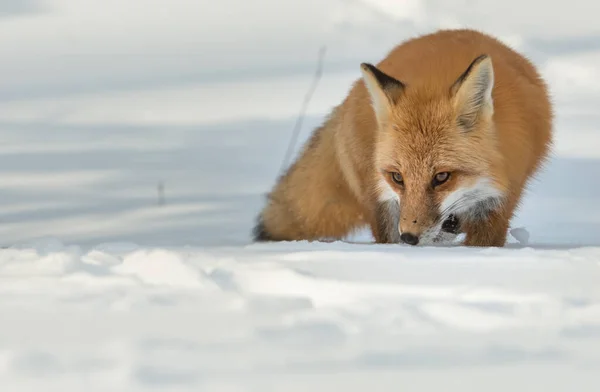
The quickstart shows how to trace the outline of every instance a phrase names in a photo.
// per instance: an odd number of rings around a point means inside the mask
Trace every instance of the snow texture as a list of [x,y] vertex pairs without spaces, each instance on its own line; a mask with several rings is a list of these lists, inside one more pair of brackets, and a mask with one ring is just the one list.
[[[204,2],[143,0],[84,2],[79,0],[7,1],[0,6],[0,75],[0,390],[12,392],[181,391],[235,392],[356,391],[600,391],[600,140],[600,48],[597,44],[597,2],[523,2],[407,1],[403,6],[389,0],[280,2],[275,0]],[[398,40],[433,28],[465,25],[483,27],[531,55],[551,84],[556,116],[556,141],[551,159],[530,186],[511,227],[508,245],[501,249],[469,249],[458,246],[418,248],[400,245],[375,245],[366,230],[339,242],[251,244],[250,233],[266,193],[277,178],[297,113],[312,77],[318,46],[328,43],[324,75],[310,105],[295,152],[360,76],[360,61],[377,61]]]

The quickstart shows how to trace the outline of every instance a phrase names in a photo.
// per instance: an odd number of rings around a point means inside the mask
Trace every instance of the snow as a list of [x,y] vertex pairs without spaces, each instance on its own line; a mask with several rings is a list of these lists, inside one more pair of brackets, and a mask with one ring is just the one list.
[[[362,390],[370,378],[378,390],[396,390],[398,383],[409,379],[414,390],[437,390],[465,375],[460,389],[475,390],[480,387],[493,390],[520,385],[512,376],[554,392],[569,385],[591,391],[597,375],[600,328],[599,247],[552,250],[525,248],[507,250],[417,249],[361,244],[255,244],[243,246],[161,249],[122,244],[105,245],[89,251],[55,242],[39,243],[34,246],[2,251],[0,299],[3,321],[0,330],[0,376],[4,390],[114,390],[143,391],[157,387],[175,390],[299,390],[323,387]],[[489,386],[484,374],[499,380]]]
[[529,233],[525,228],[519,227],[518,228],[514,228],[509,231],[509,234],[519,242],[520,244],[525,245],[528,243],[530,234]]
[[[554,3],[533,1],[525,5],[508,0],[495,10],[492,2],[410,0],[399,9],[390,1],[277,2],[273,0],[207,2],[171,1],[168,10],[161,1],[93,2],[55,0],[0,3],[0,83],[0,391],[289,391],[325,390],[430,391],[597,391],[600,386],[600,182],[599,90],[596,2]],[[483,26],[530,54],[551,83],[556,110],[556,136],[552,159],[530,186],[510,230],[509,243],[503,249],[468,249],[459,246],[420,248],[398,245],[375,245],[366,230],[339,242],[251,244],[250,233],[254,220],[280,170],[293,125],[312,76],[319,46],[328,44],[323,76],[310,104],[296,151],[360,75],[359,61],[377,61],[398,39],[437,27],[463,24]]]

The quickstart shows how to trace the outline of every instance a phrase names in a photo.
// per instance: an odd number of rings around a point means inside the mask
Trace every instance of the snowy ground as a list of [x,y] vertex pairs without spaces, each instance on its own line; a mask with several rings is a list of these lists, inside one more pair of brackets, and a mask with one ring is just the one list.
[[[512,238],[506,249],[424,248],[372,244],[364,232],[353,238],[354,242],[251,244],[249,234],[264,196],[277,176],[298,110],[309,83],[320,32],[303,37],[299,18],[289,27],[292,38],[309,48],[288,60],[304,64],[302,69],[287,70],[283,53],[272,52],[281,72],[270,69],[249,78],[187,74],[196,59],[153,54],[146,69],[126,55],[111,63],[110,49],[152,41],[145,50],[194,46],[180,37],[214,27],[216,34],[224,28],[195,23],[178,0],[171,11],[180,24],[172,30],[162,25],[164,42],[152,35],[151,15],[128,14],[115,21],[109,36],[136,25],[123,41],[99,41],[102,18],[116,1],[106,1],[106,9],[76,8],[80,1],[54,0],[71,11],[21,17],[35,1],[25,1],[7,11],[20,15],[0,24],[0,48],[11,55],[0,66],[6,78],[0,89],[0,246],[0,357],[0,390],[5,391],[286,391],[507,391],[596,391],[600,389],[600,201],[600,112],[600,56],[592,38],[578,38],[595,28],[595,19],[572,23],[569,31],[530,26],[522,15],[515,15],[513,40],[531,51],[552,84],[557,115],[555,153],[545,170],[532,185],[512,227],[525,227],[530,235],[526,244]],[[304,123],[301,143],[359,75],[357,53],[379,53],[387,44],[371,48],[353,36],[344,42],[334,34],[324,74]],[[332,18],[363,33],[369,24],[365,14],[334,7],[320,14],[316,1],[292,11],[308,18]],[[98,41],[99,57],[60,57],[60,49]],[[405,3],[420,30],[424,12],[418,0]],[[490,3],[455,18],[467,21],[485,16]],[[75,26],[87,33],[64,42],[61,33]],[[548,8],[548,20],[571,20],[558,9]],[[436,6],[435,23],[453,24]],[[47,62],[29,60],[38,50],[47,50]],[[165,82],[165,75],[186,75],[187,80]],[[561,41],[552,35],[570,33],[576,41]],[[228,61],[210,58],[215,69]],[[38,24],[45,28],[36,36],[30,28]],[[269,50],[259,47],[255,62]],[[388,1],[376,0],[377,7],[390,7]],[[20,46],[2,36],[19,37]],[[161,79],[161,84],[144,85],[148,80]],[[86,78],[83,67],[96,78]],[[399,11],[392,17],[408,17]]]

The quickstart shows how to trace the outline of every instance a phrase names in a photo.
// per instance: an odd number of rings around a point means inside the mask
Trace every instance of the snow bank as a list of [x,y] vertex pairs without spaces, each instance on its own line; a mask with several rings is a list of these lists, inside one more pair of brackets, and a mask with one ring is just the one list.
[[[397,390],[397,384],[409,379],[413,390],[499,390],[533,384],[558,392],[569,382],[591,391],[597,384],[600,332],[600,247],[585,247],[561,251],[524,248],[476,250],[460,248],[418,250],[403,246],[300,243],[221,248],[154,249],[125,244],[108,244],[86,252],[76,247],[49,241],[0,251],[0,379],[3,390],[113,390],[242,391],[338,388],[362,392],[366,378],[376,390]],[[468,377],[455,386],[445,385],[460,375]],[[491,385],[481,377],[486,374],[496,379]]]

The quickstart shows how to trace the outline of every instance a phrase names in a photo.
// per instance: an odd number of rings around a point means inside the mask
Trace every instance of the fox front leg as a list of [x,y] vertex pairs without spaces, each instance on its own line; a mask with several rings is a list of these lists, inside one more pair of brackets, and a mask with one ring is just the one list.
[[400,211],[398,202],[395,200],[390,200],[383,202],[378,202],[375,211],[374,217],[370,227],[376,243],[400,243],[400,235],[398,226],[399,224],[399,217]]
[[487,217],[475,220],[468,220],[463,223],[463,230],[466,234],[464,245],[474,247],[503,247],[506,241],[510,217],[504,210],[492,211]]

